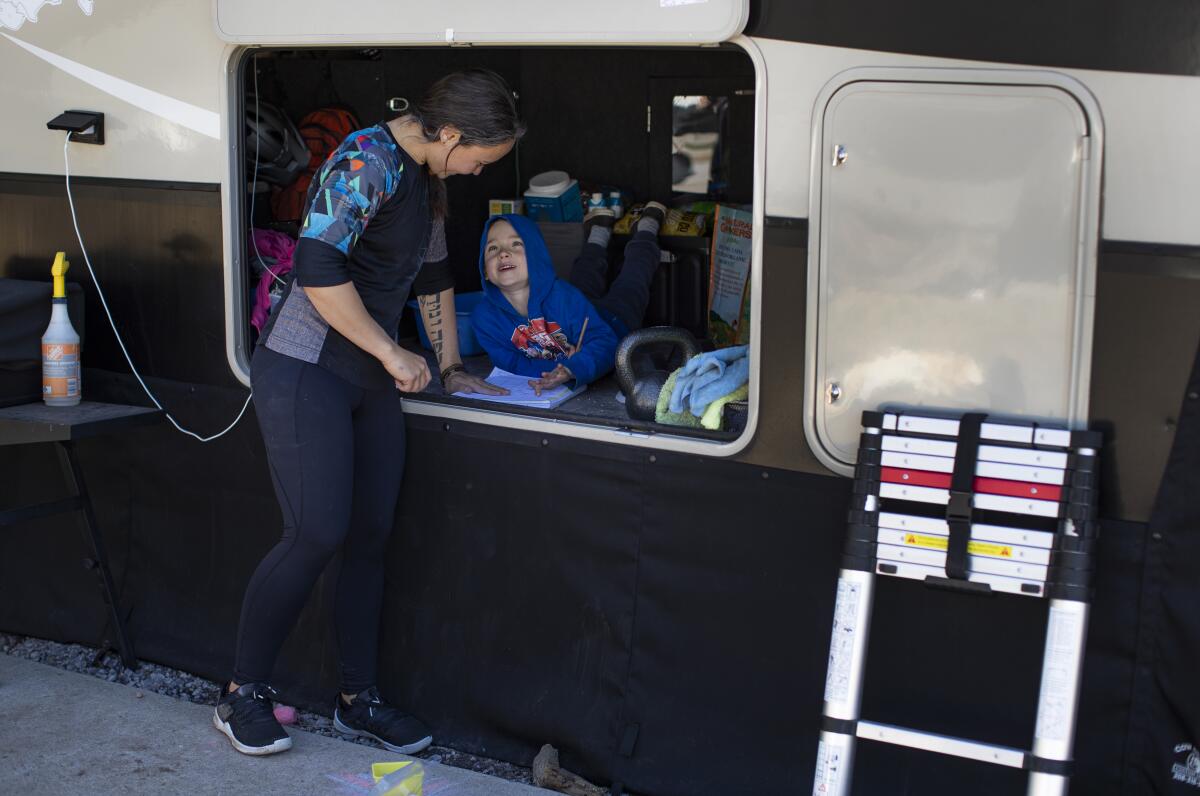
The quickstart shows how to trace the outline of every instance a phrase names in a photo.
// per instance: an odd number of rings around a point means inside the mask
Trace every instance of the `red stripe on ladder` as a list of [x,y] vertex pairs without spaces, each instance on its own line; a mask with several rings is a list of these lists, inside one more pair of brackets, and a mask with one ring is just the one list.
[[[993,478],[976,477],[973,484],[974,492],[1059,502],[1062,497],[1062,488],[1054,485],[1040,484]],[[949,474],[903,468],[881,467],[881,480],[885,482],[924,487],[947,489],[951,487],[952,478]]]
[[1060,486],[1024,482],[992,478],[977,477],[974,482],[975,492],[1052,501],[1061,501],[1062,491]]
[[901,468],[881,467],[881,481],[908,485],[948,489],[951,483],[951,475],[949,474]]

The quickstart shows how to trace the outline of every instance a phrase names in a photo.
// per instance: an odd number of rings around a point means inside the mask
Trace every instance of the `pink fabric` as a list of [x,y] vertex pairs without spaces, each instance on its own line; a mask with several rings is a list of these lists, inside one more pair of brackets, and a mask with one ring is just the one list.
[[270,290],[275,279],[273,275],[281,277],[292,269],[295,241],[287,235],[276,231],[256,228],[252,230],[253,239],[249,251],[249,256],[254,259],[260,254],[266,270],[262,275],[256,291],[256,296],[251,316],[251,323],[260,333],[267,320],[270,310]]

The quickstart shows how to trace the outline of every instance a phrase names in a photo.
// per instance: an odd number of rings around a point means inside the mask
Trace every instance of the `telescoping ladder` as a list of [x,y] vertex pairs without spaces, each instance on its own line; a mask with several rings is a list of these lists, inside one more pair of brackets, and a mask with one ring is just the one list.
[[[955,419],[865,411],[845,551],[838,582],[813,793],[817,796],[850,795],[856,739],[860,738],[1029,770],[1028,796],[1060,796],[1067,792],[1095,542],[1099,432],[1065,430],[1007,421],[990,421],[975,412]],[[1050,600],[1033,749],[1029,751],[862,720],[859,713],[875,574],[907,578],[968,592],[996,591]]]

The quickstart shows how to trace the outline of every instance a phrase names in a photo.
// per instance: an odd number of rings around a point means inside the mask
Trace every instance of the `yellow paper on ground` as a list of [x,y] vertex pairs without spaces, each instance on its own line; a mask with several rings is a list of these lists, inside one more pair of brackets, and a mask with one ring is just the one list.
[[379,796],[422,796],[424,767],[416,760],[404,761],[377,763],[372,764],[372,775],[377,785],[373,793]]

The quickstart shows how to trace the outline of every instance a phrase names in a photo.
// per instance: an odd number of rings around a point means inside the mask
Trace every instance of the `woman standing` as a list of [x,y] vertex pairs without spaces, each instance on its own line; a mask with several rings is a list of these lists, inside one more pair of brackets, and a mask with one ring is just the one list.
[[[442,77],[406,116],[350,134],[314,177],[295,255],[294,279],[262,333],[250,366],[254,401],[284,522],[283,538],[259,564],[246,589],[238,633],[233,678],[219,699],[213,721],[239,752],[261,756],[290,749],[292,740],[274,718],[268,682],[278,652],[323,569],[336,554],[340,560],[334,605],[340,684],[333,721],[340,731],[374,738],[395,752],[416,753],[433,741],[424,723],[384,702],[376,689],[376,664],[384,572],[384,551],[391,530],[404,466],[405,430],[398,391],[419,392],[431,378],[425,359],[395,343],[402,308],[424,259],[445,210],[445,177],[473,173],[506,156],[524,132],[510,87],[493,71],[471,70]],[[452,283],[420,297],[423,321],[436,350],[444,389],[501,392],[463,370],[458,354]]]

